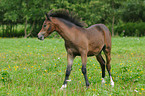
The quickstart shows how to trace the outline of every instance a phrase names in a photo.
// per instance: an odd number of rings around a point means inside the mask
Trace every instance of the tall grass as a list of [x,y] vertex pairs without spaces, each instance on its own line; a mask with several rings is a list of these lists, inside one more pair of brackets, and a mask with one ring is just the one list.
[[145,65],[145,37],[137,38],[136,37],[132,38],[133,37],[123,38],[117,37],[112,39],[112,59],[111,63],[112,69],[112,74],[115,84],[113,88],[111,87],[109,77],[106,70],[106,79],[105,77],[106,82],[102,88],[101,85],[101,69],[99,64],[94,57],[89,57],[87,64],[88,79],[91,84],[88,90],[85,87],[85,83],[84,78],[81,71],[81,60],[79,56],[74,60],[73,69],[70,76],[71,82],[68,82],[68,87],[64,90],[60,90],[64,79],[67,62],[65,49],[64,46],[64,41],[61,39],[45,39],[44,41],[40,41],[35,38],[24,39],[20,38],[1,38],[0,41],[0,94],[3,96],[8,96],[6,95],[15,96],[57,96],[61,95],[68,96],[99,96],[97,95],[104,96],[133,96],[143,96],[145,93],[145,71],[144,73]]

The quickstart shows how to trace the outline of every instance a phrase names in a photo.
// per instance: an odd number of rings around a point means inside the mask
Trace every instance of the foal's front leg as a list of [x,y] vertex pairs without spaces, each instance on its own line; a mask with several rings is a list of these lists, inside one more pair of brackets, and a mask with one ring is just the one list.
[[62,89],[63,89],[67,87],[67,81],[68,81],[71,70],[72,64],[73,66],[73,61],[75,57],[71,54],[68,53],[67,56],[67,66],[65,78],[64,82],[61,88]]
[[87,54],[81,54],[82,64],[82,72],[84,76],[86,84],[86,87],[89,88],[89,84],[90,86],[87,76],[87,72],[86,68],[87,60]]

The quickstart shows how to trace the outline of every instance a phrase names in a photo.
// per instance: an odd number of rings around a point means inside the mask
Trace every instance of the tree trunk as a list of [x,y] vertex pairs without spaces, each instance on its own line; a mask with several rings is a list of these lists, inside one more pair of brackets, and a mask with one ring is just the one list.
[[113,16],[112,25],[112,36],[114,36],[114,28],[115,16]]
[[31,35],[32,32],[35,24],[35,21],[34,21],[30,31],[28,35],[27,32],[27,20],[26,18],[25,25],[25,37],[23,38],[26,38]]
[[27,38],[27,19],[26,17],[25,24],[25,28],[24,31],[25,29],[25,34],[24,38]]

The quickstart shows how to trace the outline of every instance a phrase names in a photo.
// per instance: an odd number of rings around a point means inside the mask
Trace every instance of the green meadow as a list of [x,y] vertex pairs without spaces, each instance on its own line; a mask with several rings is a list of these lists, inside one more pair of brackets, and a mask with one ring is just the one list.
[[[90,88],[86,89],[85,85],[85,81],[81,71],[81,65],[82,67],[80,56],[75,58],[70,77],[71,81],[68,84],[67,88],[63,90],[60,90],[64,80],[65,76],[65,72],[67,64],[66,53],[63,39],[55,39],[57,38],[48,39],[48,38],[43,41],[41,41],[36,38],[30,38],[26,39],[22,38],[0,38],[0,95],[3,96],[144,96],[145,92],[145,37],[112,37],[112,50],[111,55],[112,57],[111,62],[112,70],[111,68],[112,75],[115,85],[115,86],[111,88],[109,76],[106,70],[106,75],[105,79],[106,83],[101,87],[101,74],[102,74],[100,66],[95,57],[89,57],[87,64],[87,71],[88,77],[90,84]],[[103,57],[105,57],[103,54],[102,52]]]

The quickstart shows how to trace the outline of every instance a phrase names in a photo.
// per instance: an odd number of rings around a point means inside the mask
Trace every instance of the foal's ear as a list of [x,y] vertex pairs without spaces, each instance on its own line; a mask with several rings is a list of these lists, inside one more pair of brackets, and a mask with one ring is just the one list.
[[46,16],[46,19],[50,21],[51,21],[48,14],[46,13],[45,12]]

